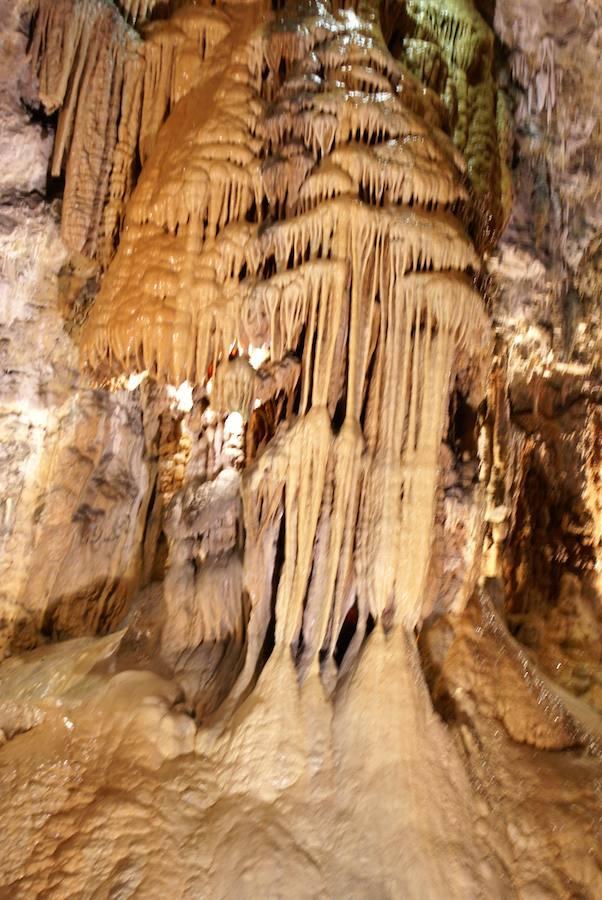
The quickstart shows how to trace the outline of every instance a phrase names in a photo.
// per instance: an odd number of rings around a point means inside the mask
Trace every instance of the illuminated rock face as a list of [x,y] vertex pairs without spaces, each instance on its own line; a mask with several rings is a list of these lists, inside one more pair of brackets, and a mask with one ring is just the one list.
[[[465,452],[467,515],[448,513],[455,466],[446,442],[453,404],[481,402],[490,363],[491,329],[480,292],[481,256],[504,224],[509,208],[507,116],[493,78],[493,35],[469,0],[337,9],[309,3],[275,12],[260,5],[39,0],[31,48],[46,108],[60,108],[52,166],[66,174],[61,232],[67,245],[99,265],[99,291],[75,336],[86,375],[105,387],[74,397],[73,423],[59,421],[51,465],[43,445],[38,455],[47,478],[32,496],[66,498],[28,539],[40,568],[11,588],[17,612],[29,596],[27,640],[17,614],[10,615],[6,650],[76,636],[6,662],[0,667],[4,854],[1,887],[22,896],[342,897],[559,896],[568,882],[587,892],[596,884],[593,781],[602,728],[573,698],[557,692],[511,639],[489,594],[474,600],[486,517],[494,538],[482,571],[500,572],[499,538],[507,518],[498,496],[504,473],[503,404],[490,403],[478,474],[475,453]],[[574,807],[559,839],[553,826],[567,792]],[[548,752],[566,750],[562,774]],[[459,533],[465,541],[448,582]],[[27,524],[33,500],[19,507]]]
[[[470,200],[462,156],[441,129],[451,118],[438,96],[419,82],[387,50],[374,7],[334,12],[319,3],[273,16],[255,6],[230,5],[219,11],[184,5],[167,21],[154,24],[139,53],[145,70],[135,109],[140,118],[139,147],[144,167],[126,209],[123,233],[83,331],[82,357],[95,369],[107,364],[143,370],[176,384],[186,380],[203,386],[213,376],[215,411],[240,413],[244,424],[280,398],[283,421],[273,423],[274,438],[255,462],[248,458],[239,490],[243,500],[244,559],[229,546],[229,563],[196,572],[195,602],[209,638],[243,628],[241,591],[250,599],[251,633],[256,622],[268,623],[275,588],[275,644],[302,648],[303,666],[317,666],[320,651],[332,660],[345,618],[355,605],[362,631],[368,619],[414,628],[423,618],[439,461],[449,393],[461,353],[477,358],[487,353],[488,322],[471,278],[481,265],[460,217]],[[443,36],[443,53],[456,75],[491,66],[491,33],[467,3],[441,25],[428,4],[416,9],[418,34],[428,28]],[[52,95],[66,76],[55,61],[56,9],[42,4],[33,42]],[[86,199],[89,180],[78,169],[78,113],[63,113],[64,132],[73,131],[67,178],[82,184],[75,194]],[[156,88],[174,108],[148,155],[147,106],[157,111]],[[280,533],[284,546],[282,570],[269,578],[264,569]],[[486,143],[481,142],[481,170],[498,151],[494,116]],[[130,124],[130,84],[126,75],[121,89],[121,124]],[[168,606],[181,623],[182,584],[170,587]],[[89,44],[83,42],[62,57],[65,66],[76,66]],[[71,89],[78,110],[91,104],[83,85]],[[249,357],[256,347],[264,348],[266,361],[255,373]],[[465,97],[461,114],[455,102],[453,121],[474,111]],[[152,48],[158,40],[163,50],[158,70]],[[67,223],[65,237],[83,244]],[[82,12],[81,36],[90,27]],[[290,358],[300,361],[290,378]],[[96,74],[87,89],[94,94]]]

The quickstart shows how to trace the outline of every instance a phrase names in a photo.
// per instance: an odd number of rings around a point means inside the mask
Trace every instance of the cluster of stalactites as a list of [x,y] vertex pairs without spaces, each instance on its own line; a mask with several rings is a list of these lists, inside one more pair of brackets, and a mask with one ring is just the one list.
[[48,111],[60,110],[51,171],[55,177],[65,170],[65,189],[63,201],[62,232],[66,243],[74,249],[92,256],[99,250],[103,233],[114,230],[114,210],[132,187],[131,167],[136,138],[136,121],[139,116],[139,86],[142,70],[137,37],[127,26],[113,5],[102,0],[51,0],[38,0],[36,19],[31,52],[34,65],[39,72],[40,98]]
[[529,114],[545,112],[549,126],[557,97],[557,79],[558,75],[555,57],[555,46],[553,38],[546,36],[541,41],[536,51],[529,54],[515,51],[511,54],[510,61],[513,79],[526,91],[526,107]]
[[[104,267],[109,263],[121,226],[126,203],[134,186],[136,163],[147,160],[160,128],[173,106],[199,79],[201,67],[231,29],[226,15],[215,9],[192,5],[177,10],[168,21],[155,21],[142,28],[142,36],[131,28],[110,0],[35,0],[35,23],[31,52],[32,62],[39,75],[40,97],[48,112],[60,110],[51,171],[53,176],[65,175],[62,221],[62,236],[69,247],[95,259]],[[131,21],[143,20],[155,4],[152,0],[134,0],[120,4]]]
[[[269,343],[275,353],[295,351],[308,321],[312,290],[330,291],[329,279],[339,272],[336,260],[344,260],[357,239],[367,247],[373,242],[384,248],[374,277],[376,289],[383,291],[407,272],[475,268],[479,260],[455,218],[443,213],[431,214],[415,209],[401,215],[391,207],[376,210],[352,199],[336,199],[249,239],[245,244],[240,238],[250,230],[233,226],[224,230],[220,240],[207,241],[194,261],[187,259],[186,246],[177,248],[178,238],[162,234],[148,235],[144,271],[138,269],[140,258],[131,260],[131,265],[116,278],[109,272],[102,291],[122,300],[118,308],[97,304],[86,327],[82,349],[91,365],[97,368],[110,354],[120,366],[152,371],[158,378],[178,383],[184,380],[203,381],[233,346],[261,346]],[[178,254],[181,273],[164,271],[151,261],[156,251],[167,253],[171,246],[172,260]],[[267,280],[261,277],[266,257],[274,260],[275,274]],[[349,299],[340,293],[336,302],[344,305]],[[187,243],[194,239],[189,226]]]
[[479,215],[476,225],[480,226],[482,243],[492,243],[506,224],[511,204],[508,164],[508,142],[509,118],[506,113],[506,98],[496,87],[493,68],[493,33],[479,14],[472,0],[408,0],[404,11],[414,27],[414,34],[405,38],[402,57],[421,80],[440,93],[446,103],[453,129],[454,141],[465,157]]
[[[444,214],[467,199],[460,170],[464,162],[447,136],[438,127],[437,101],[383,51],[382,42],[348,30],[335,18],[321,20],[329,40],[307,28],[281,28],[267,32],[259,43],[249,40],[236,47],[208,115],[191,91],[186,121],[177,123],[177,112],[165,128],[164,150],[146,165],[129,205],[127,223],[117,258],[107,276],[84,333],[83,356],[94,368],[108,358],[125,367],[139,366],[173,382],[185,379],[202,382],[233,346],[261,343],[255,338],[247,340],[248,322],[259,317],[251,308],[258,293],[253,286],[271,264],[280,278],[302,261],[336,257],[335,234],[364,225],[371,240],[391,243],[391,278],[415,268],[478,268],[478,261],[457,219]],[[379,73],[378,89],[357,90],[357,72]],[[285,59],[285,76],[275,88],[273,82]],[[270,82],[271,105],[264,98],[264,83]],[[272,217],[284,220],[267,228]]]
[[134,25],[140,24],[150,17],[154,9],[162,0],[116,0],[118,6],[126,19]]
[[493,48],[493,34],[476,9],[473,0],[406,0],[407,15],[417,24],[417,37],[438,44],[446,57],[451,63],[469,74],[476,74],[483,68],[490,68]]
[[[412,627],[420,620],[429,561],[440,448],[446,424],[448,391],[458,350],[486,356],[487,318],[472,279],[480,261],[461,221],[467,195],[462,156],[442,128],[447,122],[438,100],[389,55],[372,17],[333,15],[316,3],[308,18],[286,19],[250,36],[247,28],[222,41],[221,78],[210,66],[185,93],[161,130],[131,198],[119,247],[83,331],[82,356],[91,367],[134,367],[171,382],[212,383],[212,403],[220,416],[236,411],[247,424],[275,399],[286,413],[256,459],[248,458],[242,481],[245,559],[232,555],[234,594],[241,589],[250,602],[249,663],[263,642],[260,624],[271,616],[276,548],[282,540],[285,559],[277,580],[275,641],[277,648],[296,647],[306,667],[317,667],[321,652],[333,656],[343,621],[354,604],[362,624],[369,619]],[[222,634],[213,603],[206,617],[207,640]],[[255,370],[253,349],[261,348],[265,363]]]
[[[328,408],[329,385],[322,380],[309,412],[297,419],[291,429],[274,442],[245,476],[245,528],[259,541],[272,532],[274,522],[284,515],[285,561],[276,604],[276,641],[297,647],[303,633],[303,655],[317,665],[319,652],[327,648],[332,655],[345,615],[357,603],[360,620],[389,618],[410,627],[418,623],[429,556],[440,443],[445,423],[447,395],[454,354],[464,339],[480,346],[479,330],[486,329],[481,300],[464,278],[447,274],[409,274],[390,290],[389,301],[369,304],[366,310],[356,297],[348,313],[349,346],[356,350],[342,361],[337,358],[334,337],[326,325],[330,313],[337,327],[341,323],[329,309],[322,319],[325,329],[316,345],[329,351],[320,361],[331,384],[341,384],[339,367],[347,368],[345,416],[342,428],[335,437]],[[251,596],[259,602],[258,586],[249,572]]]

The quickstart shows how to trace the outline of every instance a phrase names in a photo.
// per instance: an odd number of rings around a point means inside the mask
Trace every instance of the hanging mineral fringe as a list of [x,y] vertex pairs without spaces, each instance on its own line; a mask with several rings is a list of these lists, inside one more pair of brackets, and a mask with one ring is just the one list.
[[[236,416],[249,457],[240,485],[244,542],[194,568],[183,563],[182,585],[173,573],[172,605],[181,591],[188,597],[197,640],[214,641],[240,633],[241,594],[250,600],[247,655],[241,683],[252,679],[268,623],[273,616],[276,650],[292,649],[303,672],[318,672],[321,659],[333,665],[338,636],[353,605],[364,628],[369,616],[378,624],[414,629],[423,614],[441,446],[446,427],[447,399],[459,353],[486,363],[489,325],[481,298],[472,285],[481,261],[465,228],[475,190],[500,159],[491,96],[475,97],[467,72],[482,64],[484,84],[491,46],[490,34],[467,0],[446,6],[414,0],[407,7],[417,22],[416,42],[436,42],[445,61],[436,78],[432,53],[421,68],[445,87],[454,114],[387,52],[380,31],[368,18],[350,28],[346,15],[321,11],[320,28],[306,26],[303,15],[253,30],[253,8],[227,11],[187,6],[141,29],[144,41],[121,24],[125,42],[119,53],[110,31],[75,22],[65,64],[89,93],[102,80],[93,113],[105,122],[101,161],[113,145],[111,166],[99,164],[94,183],[109,200],[90,203],[84,247],[104,229],[104,259],[120,231],[119,246],[82,332],[82,359],[92,368],[144,369],[158,380],[207,386],[214,416]],[[74,186],[84,182],[77,160],[94,158],[101,143],[86,149],[88,107],[76,98],[65,104],[65,126],[57,138],[58,165],[68,152],[67,174]],[[45,34],[52,40],[52,11],[42,2],[35,48],[48,97],[60,98],[65,73],[51,68]],[[270,408],[278,410],[271,432],[254,443],[253,422]],[[132,189],[131,163],[137,153],[144,166],[123,214],[123,202]],[[109,23],[104,2],[94,0],[99,23]],[[143,4],[128,4],[130,17],[149,11]],[[462,154],[444,128],[469,155],[469,173]],[[254,348],[262,348],[261,364],[253,363]]]
[[[60,109],[51,170],[53,177],[66,173],[61,232],[67,246],[97,260],[104,269],[112,258],[123,220],[125,206],[133,188],[133,172],[138,159],[144,163],[152,151],[159,129],[176,103],[202,76],[201,67],[231,30],[224,14],[191,8],[177,11],[169,22],[158,21],[143,27],[141,35],[129,25],[110,0],[36,0],[34,8],[35,20],[31,50],[32,64],[39,77],[40,99],[49,113]],[[129,22],[140,24],[152,11],[156,0],[135,0],[119,4]]]

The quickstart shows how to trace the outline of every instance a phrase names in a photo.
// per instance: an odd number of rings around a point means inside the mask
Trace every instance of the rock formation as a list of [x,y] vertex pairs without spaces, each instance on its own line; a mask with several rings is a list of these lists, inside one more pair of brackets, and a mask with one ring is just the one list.
[[[36,0],[4,8],[3,119],[17,149],[3,182],[2,541],[0,749],[4,846],[0,887],[7,897],[596,897],[600,892],[601,691],[599,378],[597,340],[597,193],[577,179],[577,193],[557,155],[567,146],[569,64],[534,8],[530,32],[512,1],[416,0],[346,4],[195,0]],[[560,3],[559,43],[577,20],[599,41],[600,11],[578,0]],[[545,219],[537,188],[543,152],[550,203],[577,203],[587,224]],[[582,143],[596,159],[599,124],[594,111]],[[586,97],[593,77],[586,67],[579,88]]]

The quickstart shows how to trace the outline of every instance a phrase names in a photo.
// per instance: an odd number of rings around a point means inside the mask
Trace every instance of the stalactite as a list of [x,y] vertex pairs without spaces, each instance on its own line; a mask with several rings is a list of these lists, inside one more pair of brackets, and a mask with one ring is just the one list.
[[[110,0],[62,0],[57,4],[49,0],[35,0],[36,17],[31,52],[32,63],[39,75],[41,100],[49,112],[60,109],[51,173],[56,177],[65,171],[65,191],[61,231],[67,245],[107,265],[111,258],[133,182],[131,173],[138,158],[145,163],[153,147],[157,133],[173,106],[190,88],[212,76],[201,68],[231,31],[228,18],[217,10],[208,11],[191,6],[176,11],[169,21],[152,22],[143,27],[141,35],[128,26]],[[135,0],[120,5],[129,21],[140,24],[156,4],[151,0]]]
[[[126,124],[119,129],[120,120],[125,112],[135,121],[137,116],[135,83],[137,79],[135,60],[139,50],[139,40],[108,0],[62,0],[58,4],[44,0],[36,0],[37,13],[31,52],[33,65],[39,72],[41,100],[49,111],[60,109],[52,166],[54,177],[66,170],[66,182],[62,221],[62,233],[67,245],[92,257],[107,248],[103,223],[113,230],[117,216],[114,212],[124,199],[131,159],[124,159],[124,153],[133,153],[133,144],[125,135]],[[116,154],[118,172],[112,177]],[[109,210],[104,209],[110,197]]]
[[[145,40],[123,67],[122,104],[140,114],[140,131],[121,119],[114,138],[120,156],[108,178],[111,199],[105,218],[111,239],[120,226],[114,198],[128,195],[128,164],[136,144],[144,165],[127,207],[118,248],[84,328],[81,357],[91,367],[143,368],[158,380],[207,384],[215,416],[239,415],[241,452],[249,455],[240,488],[245,542],[190,566],[190,538],[173,538],[170,603],[181,593],[198,640],[219,640],[240,626],[241,595],[250,598],[247,656],[238,691],[253,681],[268,623],[273,616],[276,656],[291,647],[303,674],[319,672],[320,660],[333,671],[338,637],[350,608],[357,604],[360,635],[369,616],[381,626],[414,628],[423,614],[441,447],[455,362],[461,352],[486,361],[488,325],[482,301],[471,282],[481,263],[460,217],[498,154],[490,93],[474,97],[465,73],[482,71],[477,84],[487,83],[490,36],[467,0],[459,0],[445,11],[433,2],[409,3],[418,30],[413,40],[438,46],[444,65],[429,51],[418,74],[438,91],[453,78],[455,105],[449,116],[439,98],[389,55],[376,22],[320,9],[319,27],[309,27],[302,14],[249,33],[249,14],[188,6],[141,29]],[[252,425],[274,403],[279,413],[257,446]],[[254,348],[263,348],[263,365],[252,364]],[[456,147],[444,129],[454,129]]]
[[117,0],[118,6],[123,12],[126,18],[130,20],[133,24],[139,23],[145,20],[152,13],[155,6],[157,6],[160,0]]
[[454,0],[444,3],[433,0],[410,0],[406,5],[406,13],[415,30],[404,48],[403,57],[413,70],[427,85],[442,89],[452,126],[454,143],[465,155],[484,244],[493,243],[505,224],[507,187],[504,166],[500,163],[499,147],[504,141],[504,124],[498,113],[496,86],[493,77],[493,35],[471,0]]

